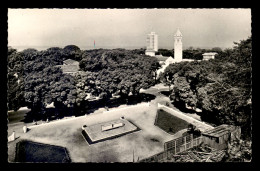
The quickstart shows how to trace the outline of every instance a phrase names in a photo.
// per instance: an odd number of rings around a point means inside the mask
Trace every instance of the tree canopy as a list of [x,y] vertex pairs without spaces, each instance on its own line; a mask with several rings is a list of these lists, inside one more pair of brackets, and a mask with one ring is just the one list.
[[[127,98],[129,94],[138,95],[141,88],[147,88],[155,84],[156,72],[160,65],[155,58],[142,55],[143,49],[139,50],[112,49],[114,50],[100,49],[89,50],[81,51],[76,45],[68,45],[63,48],[53,47],[42,51],[38,51],[34,49],[27,49],[19,53],[10,47],[8,50],[8,78],[9,90],[8,88],[9,109],[13,109],[17,110],[20,106],[25,105],[32,109],[32,113],[46,118],[46,105],[54,103],[56,114],[58,115],[67,111],[80,111],[87,110],[88,106],[88,101],[92,99],[101,100],[105,102],[114,96],[119,96],[123,98]],[[79,61],[80,71],[73,76],[68,74],[63,73],[59,66],[67,59],[71,59]]]
[[223,123],[241,126],[245,134],[243,135],[250,134],[251,112],[252,85],[251,82],[251,62],[252,58],[251,53],[251,37],[246,40],[243,40],[239,43],[235,43],[235,47],[232,49],[228,49],[220,53],[215,60],[203,61],[183,62],[169,65],[161,76],[161,80],[168,85],[173,85],[174,87],[170,96],[173,102],[184,108],[187,105],[193,108],[198,108],[202,109],[203,113],[202,115],[204,119],[209,120],[217,124],[223,124]]

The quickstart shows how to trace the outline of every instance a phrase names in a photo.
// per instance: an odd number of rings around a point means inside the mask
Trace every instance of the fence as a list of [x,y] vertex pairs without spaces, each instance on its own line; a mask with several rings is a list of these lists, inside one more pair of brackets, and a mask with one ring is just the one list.
[[182,152],[194,147],[197,146],[202,143],[202,136],[200,136],[194,139],[192,134],[190,134],[190,135],[177,138],[164,143],[164,151],[156,154],[150,157],[141,160],[138,162],[158,162],[162,161],[167,158],[173,155],[175,155]]

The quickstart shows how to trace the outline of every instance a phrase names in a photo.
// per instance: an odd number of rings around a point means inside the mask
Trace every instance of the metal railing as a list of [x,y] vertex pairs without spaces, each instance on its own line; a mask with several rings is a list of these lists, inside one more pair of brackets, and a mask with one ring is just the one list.
[[191,134],[187,136],[184,136],[168,141],[164,143],[164,151],[161,152],[147,158],[141,160],[138,162],[158,162],[162,161],[167,158],[171,156],[185,151],[201,144],[202,142],[202,136],[200,136],[194,139],[192,134]]

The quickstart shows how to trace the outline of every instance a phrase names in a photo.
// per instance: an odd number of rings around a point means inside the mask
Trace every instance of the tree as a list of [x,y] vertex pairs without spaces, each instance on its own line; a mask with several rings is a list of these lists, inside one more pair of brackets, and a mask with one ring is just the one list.
[[167,57],[172,56],[173,58],[174,54],[174,50],[162,49],[158,49],[158,52],[156,52],[156,55],[169,56]]
[[74,45],[68,45],[64,47],[63,50],[64,59],[62,60],[68,59],[72,59],[78,61],[80,61],[82,58],[82,52],[78,46]]
[[141,88],[146,88],[150,85],[154,84],[154,77],[159,65],[156,59],[136,54],[132,51],[121,49],[116,49],[112,50],[89,51],[83,53],[83,58],[80,62],[81,69],[87,72],[93,72],[97,73],[96,82],[97,91],[101,98],[110,98],[114,94],[119,94],[124,98],[128,96],[130,92],[133,94],[138,94]]
[[213,47],[211,50],[211,51],[219,53],[223,51],[222,50],[220,47]]
[[192,107],[197,107],[203,110],[202,119],[207,119],[216,124],[228,124],[241,126],[243,138],[250,138],[251,108],[252,104],[251,99],[252,98],[251,67],[252,54],[251,53],[251,36],[247,40],[243,40],[239,43],[235,43],[236,46],[232,49],[227,49],[220,53],[218,57],[214,60],[184,63],[170,64],[165,70],[165,72],[162,76],[162,81],[166,84],[175,86],[171,94],[171,98],[175,103],[177,102],[183,106],[186,104]]
[[13,47],[8,47],[7,67],[8,69],[8,87],[7,93],[8,109],[11,110],[17,110],[24,105],[24,90],[23,67],[24,59],[21,53],[17,53],[17,50],[12,48]]
[[34,52],[34,58],[26,58],[24,66],[25,90],[24,98],[26,103],[29,108],[31,108],[31,112],[34,118],[39,117],[43,119],[46,118],[46,105],[54,102],[55,107],[57,115],[61,114],[62,112],[66,111],[65,109],[73,107],[75,102],[76,94],[74,78],[72,76],[63,74],[60,68],[55,65],[62,63],[62,52],[60,48],[50,48],[45,51],[38,52]]
[[156,84],[157,78],[157,70],[161,67],[158,61],[157,60],[153,60],[150,68],[154,73],[155,81]]

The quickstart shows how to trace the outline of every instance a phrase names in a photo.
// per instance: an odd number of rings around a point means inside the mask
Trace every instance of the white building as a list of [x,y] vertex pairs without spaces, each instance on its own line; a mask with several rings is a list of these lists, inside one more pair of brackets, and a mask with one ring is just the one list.
[[182,34],[178,28],[177,31],[174,36],[174,58],[176,62],[181,62],[182,60],[183,55],[182,50]]
[[151,33],[147,35],[146,43],[147,45],[146,49],[145,54],[151,56],[155,56],[155,52],[159,51],[158,50],[158,35],[154,33],[156,32],[151,32]]
[[218,54],[214,52],[211,52],[202,54],[203,56],[203,60],[215,59],[215,55]]
[[182,44],[182,34],[178,28],[174,36],[174,58],[170,56],[170,57],[167,58],[162,66],[158,71],[157,69],[157,75],[159,76],[160,73],[165,72],[163,71],[167,68],[166,67],[173,63],[176,63],[184,61],[194,61],[190,59],[183,59]]

